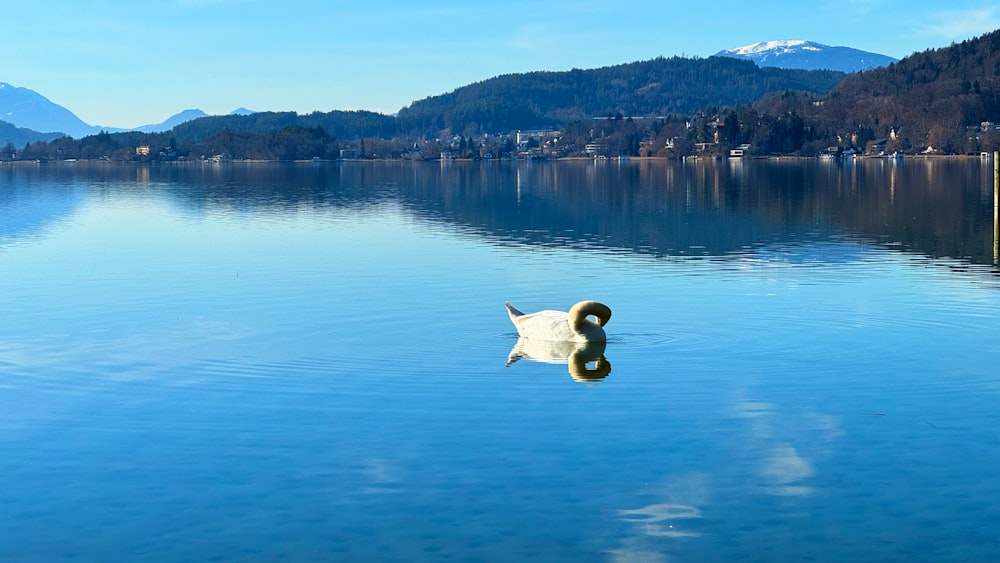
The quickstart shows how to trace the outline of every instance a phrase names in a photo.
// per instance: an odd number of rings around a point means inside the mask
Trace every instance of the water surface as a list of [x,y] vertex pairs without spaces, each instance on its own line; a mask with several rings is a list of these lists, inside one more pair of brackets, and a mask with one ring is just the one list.
[[[1000,302],[991,163],[972,160],[835,163],[805,161],[566,163],[371,163],[133,167],[80,165],[0,166],[0,470],[6,484],[0,490],[0,557],[6,561],[372,560],[607,561],[992,561],[1000,555],[999,475]],[[600,299],[614,310],[601,369],[521,359],[507,365],[518,338],[502,307],[506,300],[525,310],[568,307],[579,299]]]

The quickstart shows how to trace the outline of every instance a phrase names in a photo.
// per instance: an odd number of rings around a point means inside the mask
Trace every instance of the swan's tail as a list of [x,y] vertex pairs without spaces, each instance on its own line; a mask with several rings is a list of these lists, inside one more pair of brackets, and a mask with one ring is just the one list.
[[515,317],[519,317],[525,314],[518,310],[514,306],[509,303],[504,303],[507,307],[507,314],[510,315],[512,321]]
[[504,303],[507,307],[507,316],[510,317],[510,322],[514,324],[514,328],[516,328],[518,334],[521,334],[521,327],[517,326],[517,318],[525,316],[522,312],[517,310],[514,306],[509,303]]

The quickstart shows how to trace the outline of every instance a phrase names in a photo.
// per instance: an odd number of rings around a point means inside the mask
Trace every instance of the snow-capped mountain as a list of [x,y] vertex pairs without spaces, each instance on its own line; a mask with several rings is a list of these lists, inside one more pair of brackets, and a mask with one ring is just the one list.
[[749,59],[762,67],[766,66],[783,68],[813,70],[825,69],[841,71],[850,73],[885,66],[898,60],[888,56],[842,46],[830,46],[803,40],[771,40],[721,51],[714,56],[720,56]]

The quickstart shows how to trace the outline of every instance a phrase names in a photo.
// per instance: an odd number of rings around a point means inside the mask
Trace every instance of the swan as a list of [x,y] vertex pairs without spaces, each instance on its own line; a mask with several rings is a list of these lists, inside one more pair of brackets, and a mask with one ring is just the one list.
[[[506,303],[507,312],[519,335],[528,338],[536,340],[573,342],[606,342],[606,336],[603,326],[607,324],[611,316],[611,311],[608,306],[596,301],[582,301],[577,303],[567,312],[547,310],[526,314],[513,307],[510,303]],[[598,322],[591,321],[587,316],[594,316]]]

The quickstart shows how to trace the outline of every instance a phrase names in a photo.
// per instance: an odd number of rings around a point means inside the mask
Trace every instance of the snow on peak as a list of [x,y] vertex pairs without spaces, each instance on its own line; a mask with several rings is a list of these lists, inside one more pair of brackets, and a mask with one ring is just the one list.
[[788,52],[793,51],[797,48],[801,50],[820,50],[815,44],[802,40],[773,40],[771,41],[764,41],[741,47],[730,49],[726,52],[739,55],[751,55],[772,52]]
[[811,41],[799,40],[773,40],[760,42],[719,52],[715,56],[730,57],[751,60],[759,66],[772,66],[782,68],[814,70],[820,69],[835,70],[849,73],[887,65],[896,60],[887,56],[842,46],[833,47]]

